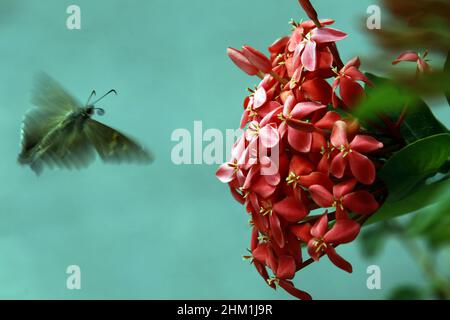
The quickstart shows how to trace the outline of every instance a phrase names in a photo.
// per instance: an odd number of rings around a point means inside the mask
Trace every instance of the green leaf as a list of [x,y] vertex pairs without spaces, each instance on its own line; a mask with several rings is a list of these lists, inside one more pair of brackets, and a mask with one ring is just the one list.
[[372,226],[364,230],[361,235],[358,239],[360,246],[362,255],[368,258],[371,258],[379,254],[383,248],[388,234],[387,230],[383,224],[377,224],[379,225]]
[[415,286],[411,285],[403,285],[394,289],[390,294],[388,298],[388,299],[393,300],[420,300],[425,298],[425,293],[424,295],[423,290]]
[[436,248],[450,243],[450,202],[447,200],[450,199],[450,187],[435,197],[435,204],[422,210],[412,219],[408,228],[409,233],[413,235],[417,235],[425,237],[425,238],[431,247]]
[[450,188],[450,179],[433,183],[428,185],[424,185],[419,187],[406,197],[398,201],[391,201],[388,199],[374,215],[370,217],[366,224],[367,225],[394,218],[410,213],[416,212],[433,204],[436,200],[436,195],[446,193]]
[[407,143],[411,143],[415,141],[426,137],[443,133],[448,133],[448,131],[444,125],[436,119],[430,109],[423,100],[416,100],[415,107],[409,109],[407,114],[405,118],[400,127],[400,131],[402,135]]
[[407,113],[400,127],[400,131],[408,144],[410,143],[429,136],[444,133],[448,133],[448,129],[439,121],[435,117],[425,102],[419,97],[414,89],[389,79],[379,77],[366,72],[366,76],[374,83],[374,87],[366,86],[367,97],[354,111],[356,117],[367,127],[371,127],[370,121],[382,126],[385,125],[379,120],[379,115],[383,114],[395,122],[400,116],[406,105],[407,107]]
[[407,146],[393,155],[379,172],[379,176],[384,180],[388,187],[389,195],[389,201],[396,201],[407,195],[419,184],[423,182],[427,178],[436,174],[439,170],[446,162],[450,155],[450,134],[439,134],[419,140]]

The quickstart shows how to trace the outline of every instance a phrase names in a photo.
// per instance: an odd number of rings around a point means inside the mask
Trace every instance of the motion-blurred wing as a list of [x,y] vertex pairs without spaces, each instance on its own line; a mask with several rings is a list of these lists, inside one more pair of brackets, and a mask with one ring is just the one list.
[[147,164],[153,161],[153,156],[141,146],[130,138],[116,130],[109,127],[93,119],[88,119],[85,126],[86,135],[93,145],[104,162],[111,163],[132,163]]
[[40,143],[34,151],[30,163],[31,168],[39,175],[45,165],[50,168],[56,167],[70,169],[81,169],[87,167],[95,158],[95,149],[87,137],[81,124],[74,122],[56,131],[55,131],[47,136]]
[[53,112],[59,111],[61,113],[69,113],[76,110],[81,107],[81,104],[71,95],[57,82],[46,73],[40,72],[35,77],[35,85],[32,94],[32,103],[39,108]]
[[31,159],[29,158],[31,150],[40,143],[44,137],[61,123],[72,112],[77,110],[81,105],[55,81],[49,76],[44,73],[41,73],[36,76],[34,89],[32,95],[32,102],[36,107],[27,112],[23,121],[21,137],[21,152],[19,156],[19,162],[23,164],[29,163]]

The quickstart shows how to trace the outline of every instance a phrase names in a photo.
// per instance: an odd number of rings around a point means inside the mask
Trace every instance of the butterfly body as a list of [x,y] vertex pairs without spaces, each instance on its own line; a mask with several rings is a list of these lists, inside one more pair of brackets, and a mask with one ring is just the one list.
[[52,168],[57,167],[71,169],[80,169],[89,165],[95,158],[96,152],[104,162],[117,163],[130,162],[146,164],[152,162],[152,156],[143,148],[133,140],[120,132],[105,125],[93,119],[95,113],[103,114],[103,110],[92,105],[82,106],[53,80],[46,75],[41,75],[32,98],[36,108],[29,111],[25,117],[22,128],[22,149],[18,159],[19,163],[23,165],[29,165],[36,174],[40,174],[45,166]]

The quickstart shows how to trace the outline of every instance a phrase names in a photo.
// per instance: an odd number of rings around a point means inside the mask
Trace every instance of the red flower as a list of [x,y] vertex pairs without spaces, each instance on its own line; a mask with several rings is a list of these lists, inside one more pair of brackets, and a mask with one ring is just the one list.
[[403,61],[416,62],[417,64],[417,72],[423,73],[427,73],[431,72],[431,68],[428,63],[428,61],[426,58],[428,54],[428,51],[425,51],[422,57],[417,53],[413,51],[405,51],[398,56],[397,59],[392,62],[393,66]]
[[340,151],[333,159],[331,163],[331,173],[338,178],[343,178],[348,163],[352,174],[359,182],[366,184],[373,184],[376,175],[374,163],[366,156],[361,153],[369,153],[383,147],[383,144],[371,136],[363,135],[356,135],[349,144],[348,142],[347,131],[347,126],[345,122],[341,121],[337,121],[333,129],[331,136],[331,143],[336,149]]
[[243,46],[242,51],[244,55],[252,65],[256,67],[259,70],[265,73],[270,73],[272,69],[272,65],[270,61],[264,54],[250,46]]
[[347,218],[347,210],[354,213],[362,215],[369,215],[376,211],[379,207],[379,205],[372,194],[365,190],[361,190],[353,191],[357,182],[354,178],[333,186],[332,194],[328,189],[321,185],[313,185],[309,187],[310,194],[315,203],[323,208],[335,207],[336,211],[336,218]]
[[315,112],[326,109],[326,106],[315,102],[301,102],[292,107],[293,99],[288,99],[283,110],[282,119],[287,122],[280,127],[280,135],[283,137],[287,130],[287,136],[289,144],[296,150],[300,152],[310,152],[313,141],[313,137],[314,125],[310,123],[309,117],[313,115]]
[[333,99],[332,101],[335,108],[339,105],[339,99],[336,93],[338,85],[341,98],[345,105],[351,107],[355,106],[365,95],[363,87],[357,81],[361,81],[367,84],[371,84],[370,80],[360,71],[358,69],[360,65],[360,61],[358,57],[355,57],[348,62],[337,74],[337,76],[333,83]]
[[326,254],[332,263],[338,267],[350,273],[352,272],[352,268],[351,264],[338,255],[334,247],[340,244],[351,242],[356,238],[360,230],[360,225],[354,221],[349,219],[338,219],[330,230],[328,226],[328,216],[326,213],[312,226],[309,224],[300,225],[291,227],[291,230],[298,238],[307,243],[308,247],[308,252],[313,259],[317,261],[324,254]]
[[313,185],[317,185],[318,184],[330,189],[333,187],[333,182],[329,179],[328,175],[320,172],[314,171],[315,169],[314,165],[309,161],[303,157],[299,155],[294,155],[291,160],[289,174],[286,180],[288,184],[293,186],[294,189],[301,187],[306,189]]
[[245,149],[245,141],[244,136],[241,136],[236,142],[233,147],[232,154],[232,159],[228,162],[221,165],[217,171],[216,175],[221,182],[226,183],[230,183],[236,180],[239,176],[243,182],[244,176],[242,172],[242,157],[244,153]]
[[227,48],[227,53],[230,58],[238,67],[249,75],[253,76],[254,75],[258,74],[259,70],[254,66],[250,63],[250,62],[242,52],[236,49],[232,48]]
[[[282,254],[278,257],[276,255],[273,248],[267,243],[258,243],[252,251],[253,263],[261,275],[272,288],[276,288],[277,284],[291,294],[296,297],[303,300],[311,300],[311,296],[307,293],[296,288],[290,280],[294,277],[297,267],[296,259],[290,255]],[[274,277],[269,278],[265,266],[267,266],[274,272]]]
[[301,65],[309,71],[315,71],[317,67],[317,55],[318,47],[322,44],[339,41],[343,39],[348,35],[341,31],[330,28],[315,28],[306,34],[304,29],[301,25],[294,33],[291,39],[289,49],[294,52],[293,57],[293,63],[296,69]]

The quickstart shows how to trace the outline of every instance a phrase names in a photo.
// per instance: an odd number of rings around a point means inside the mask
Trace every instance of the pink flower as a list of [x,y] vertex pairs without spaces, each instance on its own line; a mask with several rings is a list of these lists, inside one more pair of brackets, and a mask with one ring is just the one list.
[[348,219],[338,219],[331,229],[329,229],[328,222],[328,216],[326,213],[312,226],[308,224],[294,226],[290,229],[299,239],[307,243],[309,255],[316,261],[320,259],[321,255],[326,254],[332,263],[338,267],[350,273],[352,272],[352,268],[351,264],[338,255],[334,247],[337,245],[347,243],[353,241],[359,233],[360,229],[360,225],[355,221]]
[[371,84],[370,80],[360,71],[358,69],[360,65],[360,61],[358,57],[352,59],[339,71],[337,76],[333,83],[333,97],[332,101],[335,108],[339,105],[339,99],[336,93],[338,85],[340,94],[342,100],[346,106],[351,107],[355,106],[365,95],[364,88],[357,82],[359,81],[363,82],[367,84]]
[[423,73],[427,73],[431,72],[431,68],[426,58],[428,54],[428,51],[425,51],[422,56],[422,58],[417,52],[411,51],[405,51],[398,56],[397,59],[392,62],[393,66],[403,61],[416,62],[417,64],[417,72]]
[[301,65],[309,71],[315,71],[317,66],[317,55],[318,47],[322,44],[339,41],[343,39],[348,35],[343,32],[332,28],[315,28],[306,34],[303,33],[304,29],[300,26],[293,34],[291,42],[289,46],[290,50],[294,52],[294,59],[293,63],[296,68]]
[[348,142],[347,131],[347,126],[345,122],[341,121],[337,121],[333,129],[331,136],[331,143],[336,149],[340,151],[333,159],[331,163],[331,172],[335,177],[339,178],[343,177],[348,164],[352,175],[360,182],[364,184],[372,184],[374,181],[376,176],[375,167],[372,161],[361,153],[369,153],[383,147],[383,144],[371,136],[363,135],[356,135],[349,144]]
[[313,141],[313,137],[312,132],[315,130],[314,125],[307,121],[306,117],[309,117],[317,111],[326,109],[326,106],[315,102],[302,102],[295,104],[295,100],[291,95],[285,102],[282,114],[280,118],[284,121],[279,128],[281,138],[287,133],[288,142],[294,149],[300,152],[310,152]]
[[254,66],[249,61],[242,52],[236,49],[232,48],[227,48],[227,53],[230,58],[238,67],[249,75],[252,76],[258,74],[259,70]]
[[336,215],[337,219],[347,217],[347,210],[354,213],[362,215],[369,215],[375,212],[379,208],[379,204],[375,199],[372,194],[365,190],[359,190],[353,191],[357,182],[354,178],[338,184],[333,187],[332,194],[328,189],[321,185],[313,185],[309,187],[309,190],[312,198],[321,208],[328,208],[332,207],[336,209]]
[[242,51],[242,52],[249,62],[259,70],[265,73],[270,73],[272,70],[272,65],[270,61],[264,54],[250,46],[243,46]]

